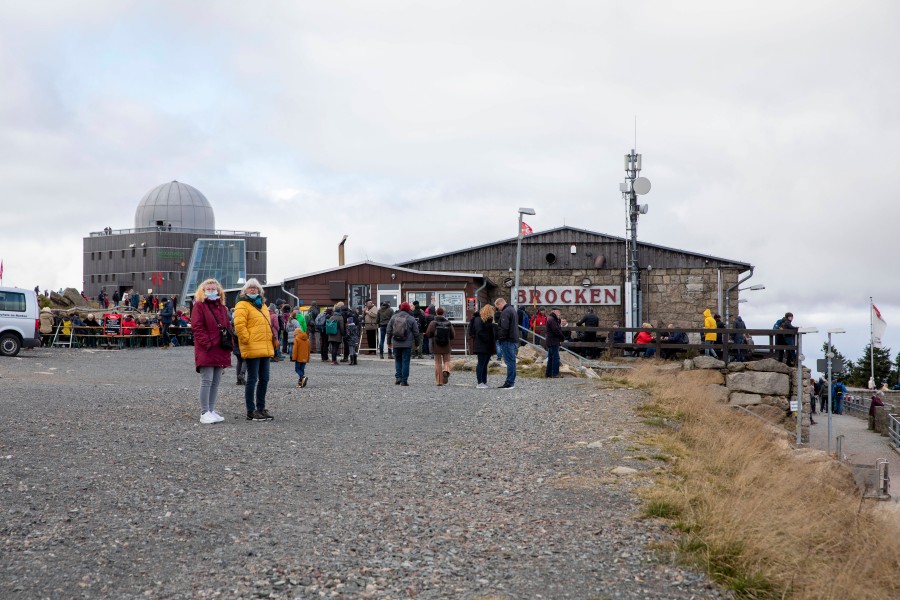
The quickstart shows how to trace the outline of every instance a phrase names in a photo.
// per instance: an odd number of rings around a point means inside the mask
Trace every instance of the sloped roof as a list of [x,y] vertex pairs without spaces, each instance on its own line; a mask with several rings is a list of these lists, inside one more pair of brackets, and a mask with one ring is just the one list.
[[[551,234],[566,231],[577,232],[606,239],[624,244],[627,240],[623,237],[606,234],[569,226],[562,226],[555,228],[526,235],[522,242],[526,239],[532,242],[539,242],[540,238]],[[516,242],[518,238],[512,237],[488,243],[440,254],[405,261],[396,263],[400,266],[462,254],[477,250]],[[746,262],[709,255],[687,250],[674,248],[638,241],[639,247],[653,248],[666,251],[689,255],[720,262],[729,263],[749,269],[752,265]]]
[[402,267],[397,265],[384,264],[369,260],[363,260],[310,273],[289,277],[285,277],[282,282],[289,281],[322,274],[369,264],[367,265],[393,270],[399,270],[405,272],[429,275],[450,276],[471,278],[475,277],[480,278],[485,278],[484,275],[476,273],[462,273],[439,271],[425,271]]

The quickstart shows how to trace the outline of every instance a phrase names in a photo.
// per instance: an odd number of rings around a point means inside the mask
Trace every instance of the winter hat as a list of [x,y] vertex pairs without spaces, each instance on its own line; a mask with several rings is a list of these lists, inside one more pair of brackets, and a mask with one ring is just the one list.
[[402,311],[409,312],[411,311],[411,307],[409,303],[408,302],[404,302],[400,305],[399,310]]

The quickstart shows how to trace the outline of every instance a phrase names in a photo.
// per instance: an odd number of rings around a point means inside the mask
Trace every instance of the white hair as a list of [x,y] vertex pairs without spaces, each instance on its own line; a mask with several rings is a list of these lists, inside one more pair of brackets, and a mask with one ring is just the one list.
[[240,293],[242,295],[246,295],[246,290],[251,287],[257,288],[262,295],[263,290],[262,286],[256,278],[249,278],[243,286]]

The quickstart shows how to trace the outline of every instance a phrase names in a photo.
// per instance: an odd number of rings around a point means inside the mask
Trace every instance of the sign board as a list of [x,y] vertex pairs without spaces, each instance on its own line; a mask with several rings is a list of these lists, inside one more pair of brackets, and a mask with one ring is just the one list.
[[794,400],[790,401],[790,411],[793,412],[797,412],[798,408],[798,401]]
[[[844,373],[844,363],[836,358],[832,359],[832,374],[840,374]],[[817,359],[817,371],[821,373],[827,373],[827,364],[826,359]]]
[[476,308],[476,298],[472,297],[468,297],[466,300],[466,310],[469,311],[474,311]]
[[108,336],[119,336],[121,332],[121,315],[113,313],[108,313],[103,315],[104,325],[104,334]]
[[519,288],[517,296],[519,305],[527,304],[569,306],[594,305],[622,305],[622,288],[618,286],[536,286],[527,288]]
[[439,292],[437,295],[437,306],[444,308],[446,318],[451,321],[465,321],[465,296],[463,292]]

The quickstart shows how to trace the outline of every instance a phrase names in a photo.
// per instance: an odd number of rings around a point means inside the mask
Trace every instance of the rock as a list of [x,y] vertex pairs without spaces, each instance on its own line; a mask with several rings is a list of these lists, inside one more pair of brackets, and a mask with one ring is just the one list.
[[51,290],[49,298],[52,304],[58,307],[62,307],[67,308],[73,306],[73,303],[67,298]]
[[758,405],[748,407],[748,410],[766,421],[776,425],[781,425],[786,417],[786,412],[783,410],[777,407],[765,404],[760,404]]
[[761,404],[762,396],[757,394],[738,392],[734,392],[730,394],[729,403],[736,406],[749,406]]
[[713,384],[705,386],[711,399],[717,402],[724,403],[729,403],[729,392],[727,388],[721,385],[716,385]]
[[774,359],[768,358],[759,361],[755,361],[748,363],[746,368],[751,371],[762,372],[771,372],[789,374],[797,372],[787,365]]
[[725,385],[725,377],[721,372],[714,370],[694,370],[686,372],[682,371],[676,376],[679,383],[693,383],[699,385],[707,385],[711,384],[720,385]]
[[733,391],[770,395],[788,395],[790,388],[790,378],[785,374],[777,372],[760,372],[746,371],[741,373],[729,373],[726,379],[726,384],[729,390]]
[[788,410],[790,405],[788,398],[783,396],[779,396],[763,395],[761,402],[763,404],[772,406],[777,408],[784,412]]
[[70,301],[71,306],[87,306],[87,303],[82,295],[74,288],[65,288],[62,297]]
[[732,362],[728,364],[728,372],[743,372],[746,368],[746,363]]
[[685,359],[683,362],[683,370],[688,371],[692,370],[694,369],[693,360],[689,359]]
[[596,441],[589,443],[587,446],[587,448],[595,449],[599,449],[603,447],[603,443],[600,441]]
[[624,466],[618,466],[610,470],[613,475],[624,476],[633,475],[639,472],[635,469]]
[[693,366],[698,369],[720,369],[725,367],[725,363],[722,361],[710,356],[703,355],[693,358]]

